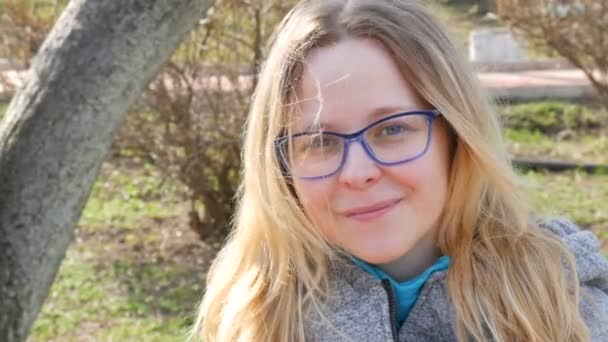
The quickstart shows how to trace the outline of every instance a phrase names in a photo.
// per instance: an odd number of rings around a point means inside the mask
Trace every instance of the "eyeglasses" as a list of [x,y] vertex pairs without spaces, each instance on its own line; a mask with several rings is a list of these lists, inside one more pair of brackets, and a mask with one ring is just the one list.
[[339,172],[344,165],[347,157],[350,144],[356,142],[360,143],[367,154],[375,163],[385,166],[396,165],[412,161],[424,155],[430,146],[432,126],[434,121],[441,113],[436,110],[417,110],[392,115],[377,121],[352,134],[344,134],[326,131],[307,132],[282,136],[275,140],[275,147],[282,164],[291,175],[303,179],[319,179],[329,177]]

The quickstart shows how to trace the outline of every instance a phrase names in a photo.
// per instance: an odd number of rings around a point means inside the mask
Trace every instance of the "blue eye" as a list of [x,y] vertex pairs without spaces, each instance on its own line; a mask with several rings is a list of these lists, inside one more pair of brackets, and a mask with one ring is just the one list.
[[391,126],[386,126],[381,129],[379,133],[381,133],[378,135],[386,135],[390,136],[402,133],[407,130],[404,126],[400,125],[389,125]]

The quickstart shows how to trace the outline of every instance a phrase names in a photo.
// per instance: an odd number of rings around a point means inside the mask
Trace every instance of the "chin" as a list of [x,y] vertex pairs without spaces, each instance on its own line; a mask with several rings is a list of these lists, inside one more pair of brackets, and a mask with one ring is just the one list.
[[382,251],[382,253],[373,252],[369,253],[361,253],[355,254],[358,258],[372,264],[385,264],[390,263],[400,258],[404,253],[387,253],[387,251]]

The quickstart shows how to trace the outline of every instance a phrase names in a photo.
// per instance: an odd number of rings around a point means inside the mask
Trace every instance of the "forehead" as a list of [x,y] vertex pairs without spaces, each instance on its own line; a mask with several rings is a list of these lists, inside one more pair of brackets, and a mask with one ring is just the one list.
[[316,124],[322,124],[335,130],[352,131],[368,123],[379,115],[392,114],[401,110],[418,109],[428,106],[404,76],[388,49],[378,41],[370,39],[350,38],[331,45],[315,49],[306,57],[302,80],[297,89],[297,104],[293,123],[296,130]]

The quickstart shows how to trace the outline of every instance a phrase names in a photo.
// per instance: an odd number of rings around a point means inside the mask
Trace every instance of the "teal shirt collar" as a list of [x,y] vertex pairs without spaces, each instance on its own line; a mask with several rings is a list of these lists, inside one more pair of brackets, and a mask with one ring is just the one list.
[[403,324],[416,301],[422,287],[431,274],[434,272],[447,269],[451,261],[449,256],[443,256],[437,259],[435,263],[417,276],[403,282],[398,282],[375,265],[366,262],[351,255],[353,262],[370,274],[381,280],[388,279],[390,283],[395,291],[397,302],[397,321],[400,327]]

